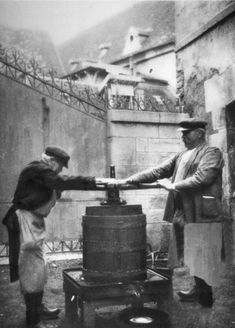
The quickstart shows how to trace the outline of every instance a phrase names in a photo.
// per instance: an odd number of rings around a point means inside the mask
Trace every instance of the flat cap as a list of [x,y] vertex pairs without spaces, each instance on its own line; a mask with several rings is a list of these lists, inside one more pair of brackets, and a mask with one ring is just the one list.
[[192,119],[185,120],[180,122],[179,124],[180,128],[179,127],[178,131],[185,131],[194,130],[200,128],[205,129],[207,124],[207,122],[203,120],[195,118],[190,118]]
[[56,146],[48,146],[47,148],[46,146],[45,153],[46,155],[55,157],[57,159],[64,165],[62,166],[68,167],[68,162],[70,158],[70,156],[62,149]]

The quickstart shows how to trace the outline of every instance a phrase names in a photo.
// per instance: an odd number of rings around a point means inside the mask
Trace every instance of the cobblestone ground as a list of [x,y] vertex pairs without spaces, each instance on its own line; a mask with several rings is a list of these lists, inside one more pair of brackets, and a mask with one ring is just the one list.
[[[165,303],[164,308],[169,315],[171,324],[167,327],[162,328],[235,328],[235,270],[229,270],[226,276],[223,280],[221,288],[215,291],[216,300],[212,308],[204,308],[197,303],[183,303],[179,302],[177,295],[178,290],[189,288],[192,284],[192,279],[184,269],[179,269],[174,272],[173,279],[173,299]],[[25,307],[22,297],[19,292],[19,288],[18,283],[9,284],[9,271],[8,266],[0,266],[0,327],[5,328],[21,328],[25,327]],[[74,322],[72,326],[67,321],[64,310],[65,306],[63,287],[63,278],[62,273],[63,269],[78,266],[78,260],[60,261],[50,262],[48,266],[49,278],[48,283],[45,289],[45,300],[47,304],[52,307],[60,307],[62,310],[58,320],[43,323],[45,328],[62,328],[81,327],[80,322]],[[100,309],[97,313],[96,327],[90,328],[108,328],[125,327],[117,320],[121,307],[117,308]],[[147,304],[147,305],[153,307],[157,305]]]

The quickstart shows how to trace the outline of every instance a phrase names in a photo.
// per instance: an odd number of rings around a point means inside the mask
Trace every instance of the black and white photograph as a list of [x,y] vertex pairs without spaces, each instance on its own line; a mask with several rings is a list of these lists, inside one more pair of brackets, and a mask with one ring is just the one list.
[[235,0],[0,0],[0,327],[5,328],[235,328]]

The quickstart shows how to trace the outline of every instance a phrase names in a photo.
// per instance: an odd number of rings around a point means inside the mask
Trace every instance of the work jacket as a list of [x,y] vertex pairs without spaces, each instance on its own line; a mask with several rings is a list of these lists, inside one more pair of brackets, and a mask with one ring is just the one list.
[[29,211],[33,211],[47,203],[51,198],[53,194],[53,190],[56,190],[58,194],[62,191],[67,190],[83,190],[95,188],[95,177],[72,176],[60,175],[53,171],[50,166],[42,161],[35,161],[30,163],[24,168],[19,177],[15,193],[13,198],[12,205],[6,214],[3,220],[3,224],[7,226],[9,239],[9,253],[10,275],[11,281],[18,280],[18,262],[20,242],[19,231],[19,225],[16,213],[15,213],[17,209],[21,209]]
[[60,175],[53,171],[49,166],[49,165],[41,161],[34,161],[29,164],[20,174],[13,200],[13,204],[17,206],[18,208],[28,210],[33,210],[41,206],[46,203],[51,199],[53,191],[54,189],[58,192],[66,190],[85,190],[95,186],[94,177],[72,176]]
[[[176,191],[170,191],[168,195],[164,216],[164,221],[172,222],[176,209],[180,207],[184,212],[186,222],[195,222],[216,221],[221,219],[222,215],[221,201],[222,191],[222,176],[223,160],[221,151],[215,147],[210,147],[204,143],[196,147],[188,161],[184,170],[183,180],[175,182]],[[150,183],[163,178],[172,178],[173,183],[182,156],[185,152],[180,152],[171,158],[155,168],[146,170],[130,177],[134,183]]]

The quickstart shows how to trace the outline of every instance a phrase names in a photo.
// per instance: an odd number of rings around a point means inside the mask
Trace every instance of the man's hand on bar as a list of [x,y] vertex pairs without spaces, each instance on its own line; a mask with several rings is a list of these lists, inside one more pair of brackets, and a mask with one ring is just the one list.
[[169,191],[176,191],[175,186],[169,179],[160,179],[162,180],[158,180],[157,183],[159,186]]
[[96,185],[112,185],[116,184],[116,179],[114,178],[95,178],[95,181]]
[[106,188],[110,189],[111,188],[118,188],[123,190],[140,189],[161,188],[163,188],[167,190],[175,190],[175,186],[169,181],[171,180],[165,179],[159,180],[154,183],[138,183],[134,182],[129,178],[124,179],[108,178],[96,178],[96,185],[99,191],[100,190],[106,190]]
[[104,185],[110,188],[114,187],[118,187],[125,186],[131,184],[132,184],[131,180],[127,178],[128,179],[124,179],[108,178],[96,178],[96,185]]
[[130,181],[127,179],[116,179],[115,181],[115,185],[118,187],[119,186],[130,184]]

